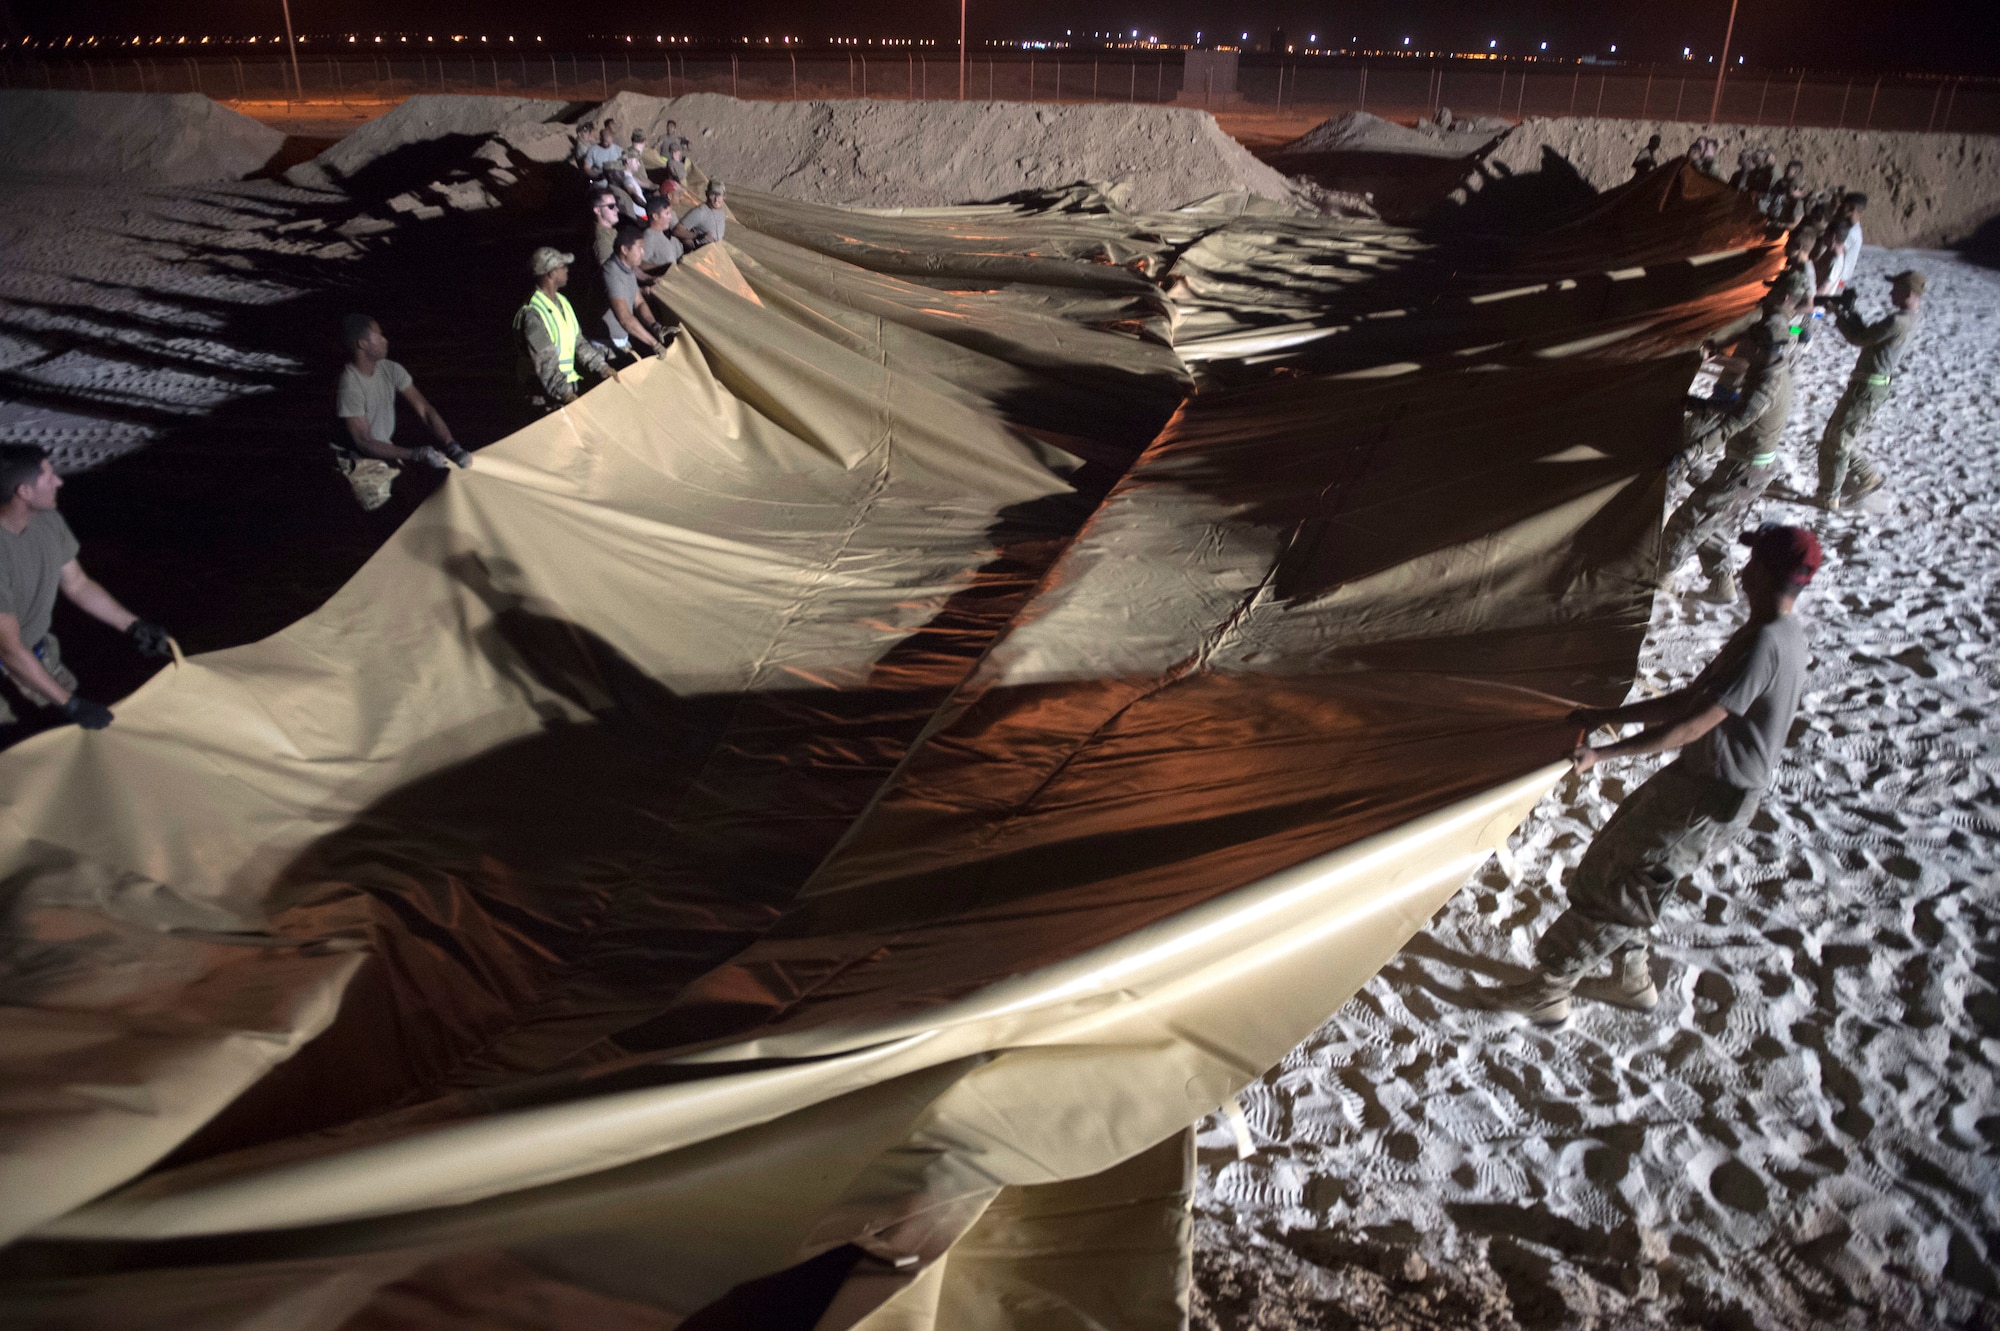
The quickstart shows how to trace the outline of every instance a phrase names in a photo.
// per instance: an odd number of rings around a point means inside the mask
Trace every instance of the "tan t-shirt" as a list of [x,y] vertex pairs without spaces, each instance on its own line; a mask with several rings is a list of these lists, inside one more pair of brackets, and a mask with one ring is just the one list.
[[339,418],[362,417],[367,421],[371,435],[381,442],[392,443],[396,423],[395,406],[398,393],[413,384],[413,379],[404,367],[392,360],[385,359],[377,363],[373,375],[365,376],[351,363],[343,368],[337,390],[336,413]]
[[52,510],[33,513],[26,528],[18,536],[0,526],[0,612],[11,614],[19,621],[22,644],[32,650],[49,631],[62,568],[78,556],[79,544],[59,512]]

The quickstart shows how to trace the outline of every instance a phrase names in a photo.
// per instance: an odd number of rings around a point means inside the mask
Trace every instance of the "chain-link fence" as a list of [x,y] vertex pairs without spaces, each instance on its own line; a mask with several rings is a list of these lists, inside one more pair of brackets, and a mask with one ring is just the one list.
[[[705,91],[766,100],[795,98],[954,99],[960,96],[961,67],[955,56],[908,52],[693,54],[645,58],[632,53],[516,53],[475,56],[300,55],[296,81],[289,61],[221,56],[10,59],[0,63],[0,87],[200,93],[221,99],[323,103],[382,100],[418,92],[497,93],[595,102],[623,88],[663,96]],[[1460,117],[1594,116],[1706,121],[1715,77],[1692,66],[1608,66],[1543,62],[1375,60],[1245,56],[1238,69],[1238,99],[1213,109],[1337,113],[1355,108],[1407,119],[1449,107]],[[1808,73],[1740,70],[1725,81],[1719,120],[1730,123],[1933,131],[2000,132],[2000,81],[1951,78],[1857,78]],[[1182,54],[1105,51],[973,56],[964,66],[964,97],[1045,102],[1174,102],[1182,89]]]

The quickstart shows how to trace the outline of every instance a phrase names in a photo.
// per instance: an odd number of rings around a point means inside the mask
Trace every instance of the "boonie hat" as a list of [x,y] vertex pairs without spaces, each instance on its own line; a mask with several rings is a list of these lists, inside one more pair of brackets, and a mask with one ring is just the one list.
[[1817,536],[1807,528],[1768,523],[1739,536],[1739,543],[1751,549],[1751,558],[1792,588],[1802,588],[1810,583],[1822,564],[1823,552]]
[[1914,294],[1923,295],[1927,289],[1927,277],[1924,272],[1916,270],[1906,270],[1890,276],[1887,280],[1892,283],[1904,282]]
[[547,275],[558,268],[567,266],[573,262],[575,255],[560,251],[552,247],[541,247],[535,250],[531,258],[531,268],[534,276],[539,277]]

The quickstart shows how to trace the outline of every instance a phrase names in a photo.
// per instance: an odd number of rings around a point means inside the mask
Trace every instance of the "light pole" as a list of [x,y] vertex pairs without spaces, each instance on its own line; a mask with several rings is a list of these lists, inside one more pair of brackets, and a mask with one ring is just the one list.
[[1709,120],[1710,125],[1716,123],[1725,79],[1730,45],[1733,34],[1733,26],[1737,11],[1738,0],[1731,0],[1731,7],[1724,40]]
[[300,76],[292,25],[289,12],[289,0],[281,0],[283,11],[287,40],[294,76],[295,89],[300,100],[303,101],[303,90]]
[[959,48],[959,100],[965,100],[967,8],[968,0],[961,0],[961,26]]

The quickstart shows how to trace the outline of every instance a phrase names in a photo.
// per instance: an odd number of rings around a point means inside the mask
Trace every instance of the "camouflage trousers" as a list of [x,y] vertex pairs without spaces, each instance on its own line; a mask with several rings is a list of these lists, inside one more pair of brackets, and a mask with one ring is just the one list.
[[1836,498],[1848,488],[1850,480],[1857,485],[1872,480],[1876,473],[1860,444],[1860,437],[1890,394],[1889,384],[1873,384],[1865,381],[1850,383],[1835,407],[1822,434],[1818,449],[1818,492],[1821,499]]
[[1699,483],[1668,519],[1662,537],[1661,577],[1671,573],[1692,552],[1698,554],[1704,573],[1712,580],[1733,570],[1732,550],[1750,512],[1775,478],[1775,462],[1759,465],[1735,456],[1725,456],[1707,478]]
[[[20,701],[37,709],[53,706],[52,701],[14,677],[11,673],[0,670],[0,677],[6,680],[7,687],[0,689],[0,725],[12,725],[21,717],[12,704]],[[64,688],[73,692],[79,687],[76,677],[62,662],[59,642],[54,634],[50,632],[32,649],[46,671]]]
[[1569,907],[1536,943],[1536,959],[1546,979],[1571,986],[1616,954],[1645,946],[1667,894],[1709,858],[1743,834],[1758,806],[1758,796],[1719,782],[1679,761],[1660,771],[1626,799],[1588,847],[1568,885]]
[[372,512],[386,504],[390,498],[393,484],[401,469],[398,463],[365,455],[334,445],[334,467],[349,484],[363,510]]

